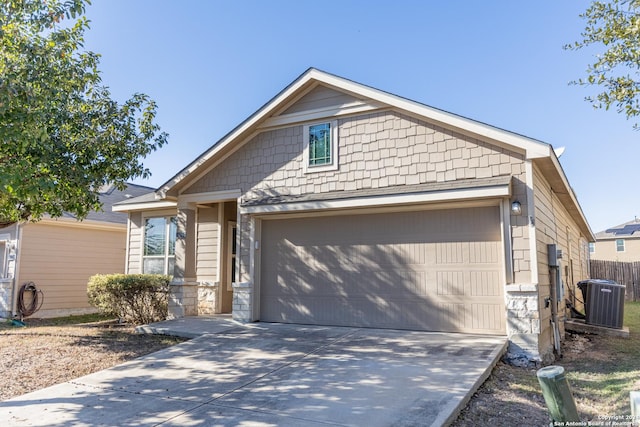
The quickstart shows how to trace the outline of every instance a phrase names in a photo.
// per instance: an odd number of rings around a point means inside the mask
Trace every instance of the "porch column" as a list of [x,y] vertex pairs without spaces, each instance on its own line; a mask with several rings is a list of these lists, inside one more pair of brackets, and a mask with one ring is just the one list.
[[179,204],[178,205],[176,240],[175,251],[175,265],[173,279],[170,286],[169,309],[169,318],[178,318],[197,315],[197,288],[196,265],[196,205],[192,203]]

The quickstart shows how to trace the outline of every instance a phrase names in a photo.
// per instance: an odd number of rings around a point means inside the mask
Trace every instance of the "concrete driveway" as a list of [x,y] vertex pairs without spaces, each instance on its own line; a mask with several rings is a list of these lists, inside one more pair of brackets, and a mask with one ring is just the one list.
[[[213,320],[209,325],[190,327],[188,319],[172,324],[186,332],[181,335],[198,335],[198,328],[214,332],[118,366],[0,403],[0,425],[23,426],[81,425],[128,426],[382,426],[444,426],[455,418],[470,396],[484,380],[506,348],[506,338],[406,331],[256,323],[242,326],[226,319]],[[156,331],[171,332],[159,326]]]

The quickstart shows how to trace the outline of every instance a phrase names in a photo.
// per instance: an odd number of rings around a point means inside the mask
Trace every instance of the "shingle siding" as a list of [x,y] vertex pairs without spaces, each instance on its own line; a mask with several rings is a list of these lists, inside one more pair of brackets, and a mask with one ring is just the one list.
[[302,125],[266,131],[258,135],[188,189],[187,193],[241,189],[248,199],[261,194],[303,194],[364,189],[509,175],[524,175],[523,156],[484,142],[455,133],[393,111],[387,111],[347,118],[339,119],[339,170],[304,174],[302,150]]

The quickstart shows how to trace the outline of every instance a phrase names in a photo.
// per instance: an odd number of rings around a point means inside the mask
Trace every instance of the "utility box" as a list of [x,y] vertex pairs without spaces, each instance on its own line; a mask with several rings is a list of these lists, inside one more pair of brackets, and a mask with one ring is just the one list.
[[584,298],[586,319],[585,320],[586,324],[622,329],[623,325],[625,290],[625,286],[609,280],[593,279],[578,282],[578,285]]

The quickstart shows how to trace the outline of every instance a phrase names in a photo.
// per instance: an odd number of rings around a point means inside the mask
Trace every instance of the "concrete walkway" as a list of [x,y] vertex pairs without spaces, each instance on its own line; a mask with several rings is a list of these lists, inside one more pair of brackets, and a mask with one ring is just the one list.
[[258,323],[243,325],[226,318],[190,318],[147,326],[149,331],[198,337],[191,340],[118,366],[0,403],[0,425],[23,426],[239,426],[437,426],[446,425],[454,419],[472,394],[486,378],[506,348],[506,338],[439,333]]

